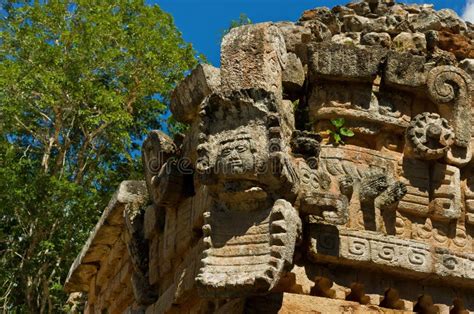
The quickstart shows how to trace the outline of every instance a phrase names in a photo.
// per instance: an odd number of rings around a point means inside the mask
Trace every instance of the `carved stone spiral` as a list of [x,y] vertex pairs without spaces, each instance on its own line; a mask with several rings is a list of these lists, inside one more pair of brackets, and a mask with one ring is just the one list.
[[379,250],[378,254],[380,258],[386,261],[388,261],[390,262],[396,259],[396,252],[394,247],[390,246],[384,246]]
[[366,242],[355,239],[356,240],[353,240],[349,247],[349,252],[353,255],[361,256],[365,254],[366,254],[369,249],[367,244]]
[[428,89],[431,99],[436,103],[440,103],[442,104],[450,102],[460,97],[462,92],[466,92],[469,86],[470,80],[468,76],[463,70],[453,66],[440,66],[431,70],[428,75],[427,80]]
[[416,154],[422,158],[431,160],[440,158],[444,156],[454,142],[455,137],[453,128],[448,123],[446,119],[442,118],[437,113],[429,113],[425,112],[414,117],[410,124],[409,128],[407,130],[407,139],[411,144]]
[[426,262],[426,254],[420,251],[414,250],[410,250],[408,254],[408,259],[409,263],[416,266],[420,266],[425,264]]
[[427,80],[427,85],[430,98],[439,105],[452,103],[451,115],[450,120],[452,122],[455,134],[455,145],[462,147],[468,147],[471,137],[471,103],[472,81],[469,75],[461,69],[454,66],[440,66],[433,69],[428,73]]

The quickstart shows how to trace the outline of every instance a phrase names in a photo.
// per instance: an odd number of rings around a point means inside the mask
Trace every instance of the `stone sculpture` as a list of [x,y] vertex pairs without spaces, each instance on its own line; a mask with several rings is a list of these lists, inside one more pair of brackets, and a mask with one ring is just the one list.
[[196,279],[203,294],[215,297],[232,297],[268,291],[275,286],[284,270],[292,263],[295,245],[301,231],[301,225],[297,212],[289,202],[274,195],[284,188],[290,190],[294,189],[294,179],[291,175],[294,171],[285,154],[287,144],[279,122],[278,101],[272,93],[251,89],[211,95],[205,102],[201,111],[202,119],[199,137],[203,143],[198,146],[199,158],[197,164],[198,176],[203,184],[208,186],[214,200],[210,208],[206,211],[203,229],[205,248],[203,253],[202,266]]
[[[234,28],[224,37],[221,48],[221,69],[201,64],[177,87],[172,97],[171,110],[177,120],[189,125],[187,131],[173,139],[159,131],[152,131],[143,144],[143,161],[150,202],[142,216],[125,215],[129,236],[127,243],[134,265],[134,281],[148,281],[140,287],[153,293],[136,293],[136,301],[153,313],[190,312],[238,313],[267,310],[338,312],[348,309],[393,313],[386,309],[436,313],[463,313],[474,308],[474,162],[472,158],[474,131],[472,66],[474,46],[474,26],[463,21],[451,10],[435,11],[431,5],[404,5],[391,0],[364,0],[333,8],[318,8],[305,11],[298,22],[262,23]],[[333,119],[337,119],[355,135],[334,142]],[[148,251],[148,255],[139,254],[140,249]]]

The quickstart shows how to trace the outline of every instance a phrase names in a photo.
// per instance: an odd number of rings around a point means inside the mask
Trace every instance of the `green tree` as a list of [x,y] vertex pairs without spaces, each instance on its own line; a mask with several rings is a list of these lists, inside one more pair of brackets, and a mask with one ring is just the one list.
[[24,312],[39,313],[60,311],[66,299],[62,287],[69,267],[118,183],[123,179],[141,177],[136,155],[139,141],[150,128],[161,128],[159,118],[166,110],[170,94],[176,83],[197,63],[192,46],[184,42],[170,15],[165,13],[157,6],[146,5],[143,0],[92,1],[86,0],[22,1],[3,0],[0,24],[0,291],[0,308],[7,312]]

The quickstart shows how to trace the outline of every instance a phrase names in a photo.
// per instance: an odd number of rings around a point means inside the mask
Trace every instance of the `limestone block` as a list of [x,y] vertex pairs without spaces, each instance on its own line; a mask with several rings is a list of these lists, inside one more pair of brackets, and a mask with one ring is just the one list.
[[93,277],[90,281],[89,285],[89,289],[87,293],[87,300],[89,304],[92,304],[96,302],[97,294],[98,291],[96,289],[96,277]]
[[384,81],[389,85],[395,85],[405,87],[417,88],[423,86],[426,82],[426,75],[424,68],[426,60],[424,56],[417,56],[407,53],[388,52],[387,61],[384,72]]
[[310,61],[310,71],[313,79],[319,77],[327,79],[340,80],[349,80],[367,82],[372,82],[378,73],[380,64],[384,61],[387,51],[381,48],[373,47],[366,49],[332,43],[330,44],[316,44],[312,46]]
[[391,47],[391,43],[392,41],[390,35],[387,33],[382,33],[370,32],[363,35],[360,42],[362,45],[373,46],[381,46],[387,48]]
[[367,15],[371,13],[371,10],[368,2],[364,1],[358,1],[360,2],[355,2],[349,3],[345,6],[350,9],[351,9],[358,15],[363,16]]
[[299,54],[299,49],[303,44],[307,44],[311,37],[311,30],[301,25],[298,25],[291,22],[279,22],[274,25],[277,26],[282,34],[283,35],[287,51],[295,53],[301,58]]
[[171,111],[176,120],[185,123],[191,123],[196,118],[199,111],[199,106],[206,96],[218,91],[221,83],[220,70],[208,64],[199,64],[176,88],[172,94],[170,106]]
[[425,53],[427,49],[427,42],[424,34],[420,33],[414,33],[402,32],[396,36],[393,40],[393,47],[395,51],[402,52],[410,52],[414,54],[418,54]]
[[[153,185],[153,198],[155,203],[158,208],[167,207],[177,208],[180,202],[181,202],[191,194],[192,188],[191,189],[192,181],[192,171],[189,167],[189,163],[184,159],[173,159],[168,160],[163,166],[159,172],[154,178]],[[157,218],[161,220],[162,216]]]
[[459,33],[467,29],[467,25],[466,24],[457,14],[454,10],[450,9],[442,9],[436,12],[436,13],[440,20],[441,24],[441,29],[445,30],[449,30],[451,32],[455,33]]
[[163,229],[164,225],[164,220],[163,222],[164,214],[164,208],[157,208],[153,205],[149,205],[145,210],[144,223],[144,235],[145,239],[150,240],[155,236],[158,231]]
[[334,13],[329,8],[325,7],[316,8],[304,11],[302,16],[300,17],[300,21],[317,20],[321,21],[323,23],[328,27],[332,34],[338,34],[341,30],[341,24]]
[[336,14],[336,16],[340,19],[345,16],[348,15],[355,15],[356,13],[354,10],[346,6],[341,5],[337,5],[331,9],[332,12]]
[[382,235],[375,232],[350,230],[343,227],[319,224],[309,224],[309,231],[310,238],[309,255],[310,259],[317,262],[327,262],[351,265],[388,267],[392,269],[403,269],[407,275],[423,277],[432,273],[438,275],[440,279],[457,280],[466,284],[472,284],[474,272],[474,253],[457,253],[441,247],[435,247],[420,241],[401,239],[395,236]]
[[165,228],[162,237],[160,252],[160,259],[163,261],[171,261],[171,260],[175,253],[176,247],[176,233],[177,215],[177,211],[173,208],[167,208],[166,213],[167,220],[166,218]]
[[281,97],[282,89],[282,71],[285,67],[286,63],[286,49],[285,40],[281,32],[278,27],[270,23],[260,23],[233,28],[223,39],[221,46],[221,85],[223,90],[236,90],[248,88],[261,88],[267,91],[273,92]]
[[190,199],[186,199],[181,205],[178,209],[179,214],[177,215],[176,236],[176,255],[180,256],[187,253],[190,247],[191,242],[193,235],[192,207],[192,203]]
[[88,291],[90,286],[88,285],[97,272],[97,266],[93,264],[83,264],[78,266],[73,274],[68,276],[68,280],[65,288],[69,291]]
[[124,256],[127,254],[125,244],[119,240],[114,245],[106,259],[101,261],[100,266],[98,270],[97,277],[97,285],[102,287],[107,285],[110,279],[114,277],[115,273],[115,269],[118,264]]
[[361,16],[352,15],[348,15],[343,17],[344,28],[346,32],[361,32],[365,33],[372,32],[384,32],[388,30],[386,24],[387,26],[387,17],[383,16],[375,19],[373,19]]
[[129,261],[127,261],[120,271],[119,276],[120,283],[123,285],[128,285],[133,271],[133,267],[131,262]]
[[192,297],[193,292],[195,292],[195,278],[197,274],[199,266],[199,258],[202,252],[203,248],[203,242],[199,241],[197,244],[190,248],[183,261],[176,270],[175,275],[174,281],[176,284],[176,289],[174,295],[174,304],[181,304],[186,303],[188,299]]
[[110,246],[101,244],[98,244],[91,247],[91,248],[84,257],[83,262],[86,263],[98,262],[104,258],[110,251]]
[[334,35],[331,39],[332,42],[349,46],[356,46],[360,43],[361,39],[361,33],[355,32],[350,32],[348,33],[343,33]]
[[122,228],[120,227],[112,226],[108,226],[104,225],[104,227],[100,229],[97,233],[95,237],[95,243],[102,245],[110,245],[114,244],[116,240],[122,232]]
[[418,32],[423,33],[429,30],[439,30],[442,26],[442,24],[439,16],[437,15],[435,10],[431,8],[423,8],[419,13],[411,16],[409,20],[412,27],[414,31]]
[[298,22],[306,28],[310,30],[311,34],[309,38],[310,39],[305,41],[308,42],[324,42],[330,40],[331,36],[333,35],[330,30],[328,26],[322,22],[318,20],[311,20],[307,21]]
[[285,94],[293,95],[291,94],[296,95],[296,100],[298,97],[298,93],[303,86],[305,79],[305,72],[301,61],[296,54],[292,53],[288,53],[287,58],[287,63],[285,68],[282,74],[282,81]]
[[464,59],[459,63],[459,67],[462,69],[471,76],[471,77],[474,81],[474,59]]
[[169,268],[170,262],[169,260],[161,260],[160,247],[161,245],[160,236],[156,235],[152,240],[150,244],[149,255],[149,267],[148,271],[149,277],[149,281],[150,285],[154,285],[158,284],[162,275],[161,271],[164,269]]
[[459,277],[472,280],[474,277],[474,254],[456,254],[447,250],[443,248],[435,248],[435,262],[434,269],[436,274],[442,277]]

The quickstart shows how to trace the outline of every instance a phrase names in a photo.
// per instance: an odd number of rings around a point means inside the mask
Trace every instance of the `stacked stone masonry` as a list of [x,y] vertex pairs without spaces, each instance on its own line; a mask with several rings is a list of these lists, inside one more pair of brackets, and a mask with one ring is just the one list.
[[220,68],[201,64],[175,88],[170,107],[176,120],[190,125],[186,132],[172,139],[161,131],[152,131],[143,144],[144,182],[123,182],[70,271],[65,287],[73,300],[79,291],[86,294],[85,313],[470,313],[474,312],[474,106],[474,25],[462,20],[450,9],[435,11],[432,5],[401,4],[391,0],[365,0],[334,7],[306,10],[297,23],[286,22],[251,24],[232,29],[222,40]]

